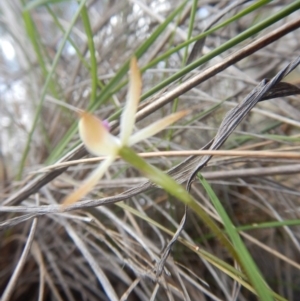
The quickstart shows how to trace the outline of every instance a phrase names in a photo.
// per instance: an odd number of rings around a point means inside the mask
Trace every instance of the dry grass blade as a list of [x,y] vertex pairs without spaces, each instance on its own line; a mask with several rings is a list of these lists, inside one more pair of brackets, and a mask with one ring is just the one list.
[[267,92],[260,101],[266,100],[274,98],[284,97],[293,95],[297,95],[300,94],[300,88],[292,84],[284,82],[279,82],[281,83],[278,83]]
[[91,267],[98,279],[107,295],[110,299],[111,300],[119,300],[117,295],[115,291],[107,277],[99,265],[96,261],[94,257],[89,251],[86,245],[73,228],[68,222],[64,221],[64,226],[68,234],[72,239],[78,248],[82,253],[84,257],[88,263]]
[[34,237],[37,226],[37,218],[35,218],[32,223],[30,231],[25,245],[21,256],[16,267],[15,268],[13,273],[1,297],[1,301],[9,301],[17,284],[18,277],[19,277],[25,264],[28,255],[30,251],[31,246],[33,242]]
[[[263,80],[240,104],[229,112],[227,114],[221,124],[216,136],[215,136],[211,145],[209,149],[217,149],[222,146],[222,145],[243,119],[250,111],[259,101],[264,100],[264,96],[268,93],[272,95],[271,89],[277,85],[282,79],[297,67],[300,63],[300,57],[299,57],[289,64],[282,70],[271,80]],[[201,170],[204,165],[211,159],[211,156],[206,156],[200,160],[202,161],[194,168],[188,179],[187,188],[189,191],[191,183],[197,172]],[[299,91],[296,90],[298,95]]]

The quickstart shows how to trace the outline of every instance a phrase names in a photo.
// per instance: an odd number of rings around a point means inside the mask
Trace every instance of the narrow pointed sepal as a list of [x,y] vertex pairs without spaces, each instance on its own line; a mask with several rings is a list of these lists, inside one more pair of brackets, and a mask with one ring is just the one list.
[[63,200],[62,205],[63,209],[68,206],[78,201],[92,190],[100,179],[101,179],[113,161],[114,161],[115,157],[109,157],[103,161],[90,175],[78,189],[77,189]]
[[120,138],[122,145],[126,145],[129,138],[132,133],[135,122],[135,116],[138,106],[140,100],[142,85],[141,77],[136,58],[132,57],[130,64],[130,75],[128,92],[127,99],[121,118],[120,123],[120,127],[121,131],[120,134]]
[[142,129],[134,134],[130,137],[128,142],[128,146],[130,146],[148,138],[155,135],[156,134],[175,122],[188,114],[190,112],[187,110],[185,111],[181,111],[170,115],[162,119],[157,121],[150,125],[145,128]]

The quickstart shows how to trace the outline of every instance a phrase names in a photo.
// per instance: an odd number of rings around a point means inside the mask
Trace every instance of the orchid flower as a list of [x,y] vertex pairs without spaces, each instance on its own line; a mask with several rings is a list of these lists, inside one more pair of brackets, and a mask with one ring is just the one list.
[[106,124],[102,121],[90,113],[84,111],[79,113],[80,117],[79,124],[79,131],[80,137],[88,151],[92,154],[98,156],[106,156],[106,159],[99,164],[99,165],[90,175],[79,188],[63,200],[63,206],[67,206],[76,202],[92,190],[119,154],[123,147],[129,147],[140,141],[151,137],[187,114],[187,111],[183,111],[172,114],[160,120],[133,134],[132,134],[135,121],[135,116],[138,106],[140,98],[142,86],[141,77],[135,56],[130,63],[130,72],[129,87],[125,107],[121,116],[120,125],[120,137],[115,137],[110,133]]

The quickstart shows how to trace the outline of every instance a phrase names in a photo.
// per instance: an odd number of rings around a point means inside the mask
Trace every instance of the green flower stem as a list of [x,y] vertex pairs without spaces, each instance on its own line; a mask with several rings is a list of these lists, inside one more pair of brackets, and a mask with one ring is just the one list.
[[131,148],[125,146],[119,151],[119,155],[126,161],[143,173],[146,177],[173,196],[177,198],[192,209],[212,231],[219,239],[232,255],[238,262],[240,261],[236,252],[232,245],[224,233],[214,221],[204,210],[190,194],[186,191],[184,187],[179,184],[172,178],[168,175],[157,168],[149,164],[142,158],[137,155]]
[[[224,210],[221,211],[219,203],[215,202],[213,204],[217,207],[217,211],[222,213],[222,219],[224,219],[226,229],[234,245],[229,241],[227,237],[214,221],[204,210],[190,194],[186,191],[184,187],[179,184],[171,177],[157,168],[149,164],[135,153],[131,148],[125,146],[120,149],[119,154],[122,158],[143,173],[147,178],[191,208],[211,230],[232,255],[233,257],[240,265],[246,273],[249,279],[261,300],[269,301],[273,300],[272,293],[263,279],[252,258],[241,239],[233,224],[228,221],[228,217]],[[212,196],[212,191],[204,180],[202,179],[204,185],[210,196]]]

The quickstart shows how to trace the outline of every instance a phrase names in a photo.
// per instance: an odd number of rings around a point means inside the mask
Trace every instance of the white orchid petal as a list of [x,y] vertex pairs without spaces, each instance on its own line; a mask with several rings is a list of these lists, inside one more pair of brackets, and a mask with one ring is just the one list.
[[132,57],[130,64],[130,75],[128,92],[127,96],[127,100],[121,117],[120,124],[120,137],[122,145],[126,145],[127,142],[132,132],[135,121],[135,116],[140,99],[142,83],[141,78],[140,72],[138,67],[136,57]]
[[102,121],[91,114],[87,112],[83,112],[80,119],[79,124],[79,133],[82,141],[89,152],[95,155],[99,156],[104,155],[108,155],[108,156],[116,154],[119,148],[120,143],[118,142],[117,138],[110,134],[105,125]]
[[128,142],[128,146],[130,146],[138,142],[146,139],[156,134],[167,127],[181,118],[185,116],[190,112],[188,111],[181,111],[176,113],[175,113],[168,116],[150,125],[134,134],[130,137]]
[[78,189],[77,189],[63,200],[62,206],[65,207],[70,205],[78,201],[92,190],[100,179],[102,178],[104,174],[115,159],[115,156],[111,156],[104,160],[90,175]]

